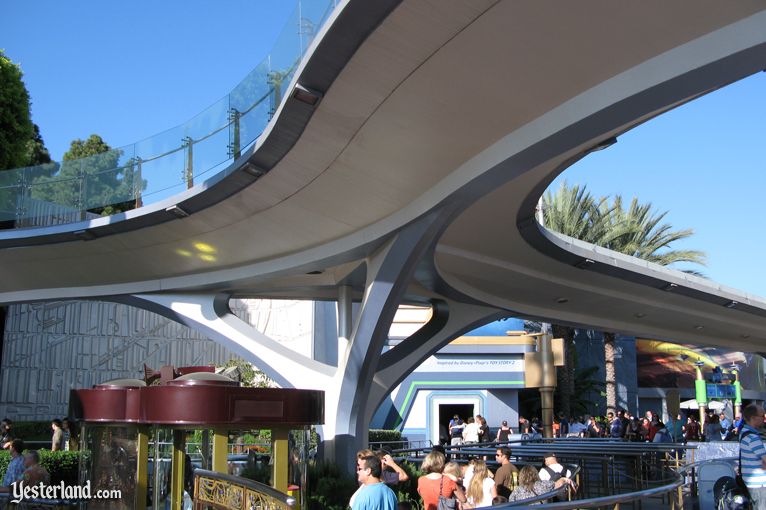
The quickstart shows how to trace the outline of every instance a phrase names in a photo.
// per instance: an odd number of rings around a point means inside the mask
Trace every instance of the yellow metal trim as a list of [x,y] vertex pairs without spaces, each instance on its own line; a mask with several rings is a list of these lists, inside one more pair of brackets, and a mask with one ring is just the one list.
[[147,499],[148,487],[148,479],[149,475],[148,470],[149,428],[145,426],[138,427],[137,448],[137,463],[136,482],[135,495],[136,507],[143,507]]
[[214,430],[213,434],[212,455],[212,470],[219,473],[228,474],[228,431],[224,430]]
[[171,471],[171,489],[170,493],[171,499],[171,510],[182,510],[184,483],[185,451],[185,430],[173,430],[173,447]]
[[289,434],[289,430],[284,428],[274,428],[272,431],[272,451],[273,473],[272,478],[273,482],[272,486],[279,491],[285,493],[287,492],[288,482],[289,447],[288,442]]

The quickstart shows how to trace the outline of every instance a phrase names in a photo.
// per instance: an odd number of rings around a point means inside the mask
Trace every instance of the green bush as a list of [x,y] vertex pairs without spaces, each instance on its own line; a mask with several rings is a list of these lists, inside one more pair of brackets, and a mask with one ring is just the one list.
[[355,478],[346,474],[337,464],[318,462],[309,464],[308,475],[309,481],[308,510],[347,510],[349,500],[358,487],[358,483]]
[[407,461],[402,461],[397,463],[408,474],[408,480],[404,482],[400,482],[395,488],[399,501],[409,501],[413,504],[413,508],[416,508],[416,503],[420,506],[421,498],[417,491],[418,482],[418,478],[424,474],[417,465]]
[[8,450],[2,450],[0,453],[0,473],[2,473],[2,477],[4,477],[8,467],[11,458],[10,454]]
[[[74,485],[78,483],[79,458],[79,452],[71,451],[62,451],[54,452],[47,450],[39,450],[40,458],[40,463],[50,474],[52,484],[58,484],[63,480],[65,484]],[[0,471],[3,477],[11,459],[10,451],[4,450],[0,452]]]
[[[401,432],[397,430],[375,429],[369,429],[368,441],[373,447],[377,443],[398,442],[402,441],[402,437]],[[395,444],[389,446],[396,448],[400,446]]]
[[254,466],[245,468],[240,474],[241,477],[245,478],[269,485],[271,484],[272,471],[271,466],[266,463],[256,463]]

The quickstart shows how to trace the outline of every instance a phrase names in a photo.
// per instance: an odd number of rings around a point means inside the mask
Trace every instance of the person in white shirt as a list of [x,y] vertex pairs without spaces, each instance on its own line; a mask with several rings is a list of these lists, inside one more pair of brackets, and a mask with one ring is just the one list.
[[539,472],[539,479],[545,481],[552,481],[554,482],[560,478],[571,478],[572,474],[571,471],[559,463],[556,457],[555,453],[549,452],[545,454],[544,461],[544,467]]
[[477,443],[479,440],[479,424],[475,421],[473,417],[469,417],[466,421],[466,425],[463,431],[463,439],[464,443]]

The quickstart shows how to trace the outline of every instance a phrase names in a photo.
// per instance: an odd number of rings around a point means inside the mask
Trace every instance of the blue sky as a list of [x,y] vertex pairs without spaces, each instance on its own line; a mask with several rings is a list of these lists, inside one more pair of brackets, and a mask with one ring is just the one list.
[[766,174],[766,163],[763,156],[766,82],[766,73],[759,73],[660,116],[622,135],[614,146],[588,156],[564,172],[551,186],[556,187],[563,178],[569,183],[585,184],[597,196],[621,194],[625,199],[636,197],[643,202],[651,202],[659,211],[669,211],[666,220],[677,229],[693,228],[695,236],[676,244],[673,248],[703,250],[707,255],[707,267],[698,268],[713,281],[766,297],[766,274],[762,269],[761,258],[766,248],[762,228]]
[[[32,99],[33,120],[39,125],[47,146],[56,160],[66,151],[71,140],[98,133],[113,147],[129,144],[184,122],[226,94],[267,54],[296,4],[288,0],[232,0],[215,4],[199,0],[150,2],[70,2],[5,0],[0,18],[0,46],[12,60],[21,64]],[[627,199],[635,196],[669,212],[667,220],[677,228],[694,228],[695,236],[675,247],[705,250],[709,265],[701,270],[715,281],[766,297],[766,275],[761,269],[760,258],[765,246],[760,227],[766,169],[763,156],[766,74],[760,73],[655,119],[622,136],[615,146],[586,158],[565,172],[561,178],[587,186],[596,195],[620,194]]]

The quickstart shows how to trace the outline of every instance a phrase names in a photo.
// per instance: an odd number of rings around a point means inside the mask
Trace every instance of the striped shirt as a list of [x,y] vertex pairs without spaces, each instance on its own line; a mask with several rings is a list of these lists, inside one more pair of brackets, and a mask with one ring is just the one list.
[[757,430],[747,425],[745,425],[740,436],[741,474],[747,488],[755,488],[766,487],[766,469],[763,468],[763,460],[766,455],[766,448]]

